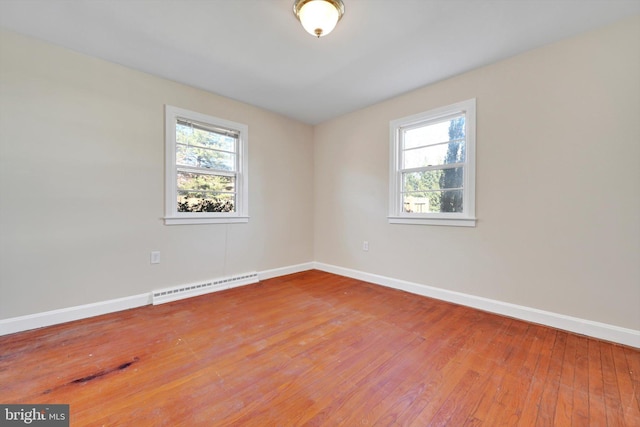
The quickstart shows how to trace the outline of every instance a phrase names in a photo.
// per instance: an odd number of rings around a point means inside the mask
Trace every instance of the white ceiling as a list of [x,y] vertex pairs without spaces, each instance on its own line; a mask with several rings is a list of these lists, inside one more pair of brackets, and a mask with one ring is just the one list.
[[242,101],[312,124],[316,124],[351,111],[492,62],[640,13],[640,0],[344,0],[346,13],[334,32],[318,40],[305,32],[292,13],[293,0],[0,0],[0,26],[84,53]]

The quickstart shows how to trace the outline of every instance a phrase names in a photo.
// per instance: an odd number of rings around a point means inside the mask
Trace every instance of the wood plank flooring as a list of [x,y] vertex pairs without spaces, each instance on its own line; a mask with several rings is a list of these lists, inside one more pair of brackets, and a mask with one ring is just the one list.
[[169,304],[144,307],[57,326],[0,337],[0,403],[70,403],[71,426],[359,426],[366,425],[395,426],[640,426],[640,351],[557,330],[438,301],[318,271],[309,271]]

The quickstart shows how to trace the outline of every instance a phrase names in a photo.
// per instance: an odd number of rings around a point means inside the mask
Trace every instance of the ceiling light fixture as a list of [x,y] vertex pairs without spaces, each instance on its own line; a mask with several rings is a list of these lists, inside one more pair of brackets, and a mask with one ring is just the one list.
[[293,7],[294,14],[299,20],[306,31],[319,38],[328,34],[334,29],[337,23],[342,17],[344,13],[344,5],[342,0],[296,0]]

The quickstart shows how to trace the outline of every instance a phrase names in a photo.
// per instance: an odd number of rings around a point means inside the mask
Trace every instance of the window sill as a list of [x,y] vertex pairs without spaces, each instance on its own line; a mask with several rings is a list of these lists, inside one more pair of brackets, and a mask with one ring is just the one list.
[[388,216],[388,220],[390,224],[400,224],[423,225],[455,226],[468,227],[475,227],[476,223],[476,218],[435,218],[413,217]]
[[196,217],[192,218],[184,217],[164,217],[165,225],[179,225],[202,224],[213,224],[236,223],[248,223],[250,217],[246,216],[241,217]]

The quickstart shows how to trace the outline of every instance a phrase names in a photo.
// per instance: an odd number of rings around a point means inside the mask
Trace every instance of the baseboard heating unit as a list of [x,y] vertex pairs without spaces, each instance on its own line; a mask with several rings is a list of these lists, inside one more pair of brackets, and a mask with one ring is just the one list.
[[235,287],[256,283],[259,281],[257,272],[253,272],[221,278],[194,284],[184,285],[152,291],[152,304],[155,305],[192,297]]

